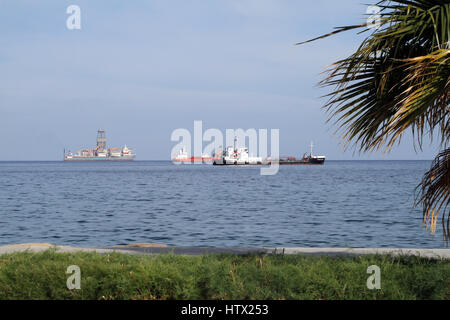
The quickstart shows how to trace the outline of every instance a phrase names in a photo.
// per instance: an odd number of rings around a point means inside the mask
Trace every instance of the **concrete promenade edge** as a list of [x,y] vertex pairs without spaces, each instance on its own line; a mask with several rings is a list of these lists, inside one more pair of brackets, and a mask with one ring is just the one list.
[[288,247],[284,248],[280,247],[276,248],[228,248],[206,247],[181,247],[152,244],[141,244],[107,247],[79,247],[54,245],[47,243],[27,243],[25,244],[16,244],[0,246],[0,255],[3,254],[19,252],[41,252],[52,248],[59,252],[95,252],[103,254],[110,253],[147,254],[145,255],[171,253],[185,255],[222,254],[235,254],[239,255],[252,254],[285,254],[289,255],[298,254],[308,256],[357,256],[374,254],[408,256],[416,256],[441,259],[450,259],[450,249],[429,249],[407,248],[296,248]]

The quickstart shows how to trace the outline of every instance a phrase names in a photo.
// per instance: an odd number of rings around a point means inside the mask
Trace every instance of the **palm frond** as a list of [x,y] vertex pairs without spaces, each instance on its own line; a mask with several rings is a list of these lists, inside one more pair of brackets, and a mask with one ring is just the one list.
[[[328,121],[336,126],[346,148],[351,144],[363,152],[382,149],[387,153],[400,141],[407,129],[412,131],[415,143],[421,148],[425,137],[432,139],[437,134],[442,148],[446,149],[450,141],[450,0],[383,0],[376,3],[380,8],[380,27],[369,35],[352,55],[333,64],[327,72],[327,76],[319,85],[332,88],[332,92],[325,96],[329,99],[324,106],[329,116]],[[435,207],[440,200],[448,202],[448,191],[449,185],[447,164],[447,179],[444,175],[436,177],[434,168],[425,176],[421,186],[427,186],[422,191],[426,195],[418,202],[424,204],[424,215],[434,231],[437,214],[442,211],[442,206]],[[302,44],[331,36],[341,32],[363,28],[363,32],[368,31],[366,24],[338,28],[328,34],[298,44]],[[440,154],[434,164],[441,168],[443,154]],[[447,216],[447,228],[443,233],[448,240],[448,213],[444,213],[443,219]],[[431,184],[431,180],[441,182],[441,189]],[[442,199],[443,190],[447,190],[446,198]]]
[[[385,145],[387,152],[399,140],[406,129],[412,129],[421,148],[425,133],[433,133],[436,127],[440,130],[440,136],[444,145],[448,142],[448,127],[444,125],[448,120],[448,102],[450,86],[450,52],[449,48],[450,28],[450,3],[443,5],[435,5],[440,1],[394,1],[401,3],[408,3],[408,6],[389,5],[383,7],[381,28],[366,39],[353,55],[332,65],[327,77],[319,84],[334,87],[333,92],[328,95],[329,101],[325,106],[338,129],[344,129],[343,139],[345,144],[352,142],[362,151],[376,150]],[[421,6],[416,8],[410,4],[420,2]],[[428,2],[429,8],[424,10]]]
[[439,214],[442,212],[442,216],[441,221],[445,238],[447,242],[450,237],[450,210],[447,209],[450,203],[450,149],[446,149],[439,154],[434,160],[430,169],[424,176],[421,184],[416,187],[416,206],[420,204],[423,206],[423,221],[426,226],[430,228],[430,232],[433,233],[436,231],[436,226]]
[[336,30],[324,35],[308,40],[302,42],[296,43],[296,45],[300,45],[311,42],[328,37],[336,34],[354,29],[356,29],[367,26],[365,25],[367,24],[359,24],[361,25],[356,25],[340,27],[337,27]]

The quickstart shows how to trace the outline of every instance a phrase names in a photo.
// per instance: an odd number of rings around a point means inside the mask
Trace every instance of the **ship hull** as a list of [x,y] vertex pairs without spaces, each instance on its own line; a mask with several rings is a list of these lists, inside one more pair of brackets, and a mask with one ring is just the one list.
[[269,163],[265,163],[261,161],[250,161],[252,162],[246,161],[226,160],[225,160],[217,159],[212,162],[213,165],[224,166],[247,166],[264,165],[271,164]]
[[278,161],[279,165],[323,165],[325,161],[326,160],[319,160],[313,159],[315,160],[301,161],[303,160],[287,161]]
[[319,163],[317,162],[279,162],[279,165],[322,165],[325,163],[323,162]]
[[134,159],[134,157],[81,157],[77,158],[65,158],[64,161],[74,162],[93,161],[133,161]]
[[176,158],[172,159],[172,162],[187,163],[209,163],[213,161],[214,160],[213,157],[190,157],[188,158]]
[[269,165],[273,163],[271,162],[281,165],[323,165],[326,159],[322,158],[318,158],[320,159],[308,159],[302,160],[304,159],[286,160],[282,159],[277,161],[272,161],[268,160],[268,161],[246,162],[242,162],[234,160],[221,159],[213,161],[213,165],[226,165],[230,166],[237,165]]
[[[223,161],[225,162],[213,162],[213,165],[232,166],[237,166],[252,165],[250,166],[257,165],[270,165],[271,163],[270,161],[266,162],[248,163],[249,162],[244,163],[234,162],[233,163]],[[325,161],[319,161],[315,162],[315,161],[311,162],[297,161],[281,161],[277,163],[280,165],[323,165]],[[273,162],[276,163],[278,162]]]

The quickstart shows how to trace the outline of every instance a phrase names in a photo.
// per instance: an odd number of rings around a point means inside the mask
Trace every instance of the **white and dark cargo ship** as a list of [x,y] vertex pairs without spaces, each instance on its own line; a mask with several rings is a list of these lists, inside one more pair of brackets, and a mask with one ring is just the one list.
[[311,141],[310,149],[311,147],[310,152],[309,154],[305,153],[301,159],[297,159],[297,158],[291,156],[281,157],[276,160],[272,160],[277,162],[281,165],[323,165],[326,157],[324,156],[313,155],[313,144]]
[[135,149],[129,149],[126,145],[121,148],[107,148],[106,143],[106,136],[104,130],[98,130],[97,137],[97,146],[92,149],[83,149],[79,150],[75,153],[70,152],[66,153],[64,149],[64,161],[133,161],[136,155],[131,152]]
[[273,163],[277,163],[280,165],[323,165],[326,157],[324,156],[313,155],[313,145],[311,142],[311,149],[309,154],[305,153],[301,159],[296,158],[291,156],[280,157],[276,158],[270,158],[263,159],[260,157],[256,157],[249,155],[248,148],[237,148],[236,145],[236,136],[234,142],[234,147],[227,147],[223,153],[220,149],[218,153],[212,157],[213,161],[213,165],[269,165]]

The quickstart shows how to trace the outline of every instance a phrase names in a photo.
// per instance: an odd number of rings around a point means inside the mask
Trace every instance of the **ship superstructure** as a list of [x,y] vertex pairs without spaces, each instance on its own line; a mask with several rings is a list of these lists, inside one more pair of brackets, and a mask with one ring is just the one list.
[[256,157],[249,155],[249,150],[245,147],[237,147],[237,136],[234,139],[234,146],[228,146],[223,153],[219,150],[218,157],[214,156],[213,165],[260,165],[264,163],[261,157]]
[[129,149],[126,145],[121,148],[111,147],[113,148],[107,148],[105,130],[98,130],[97,135],[97,143],[95,148],[91,149],[82,149],[77,151],[77,153],[73,153],[69,151],[68,153],[64,152],[64,161],[133,161],[136,155],[131,152],[135,149]]

